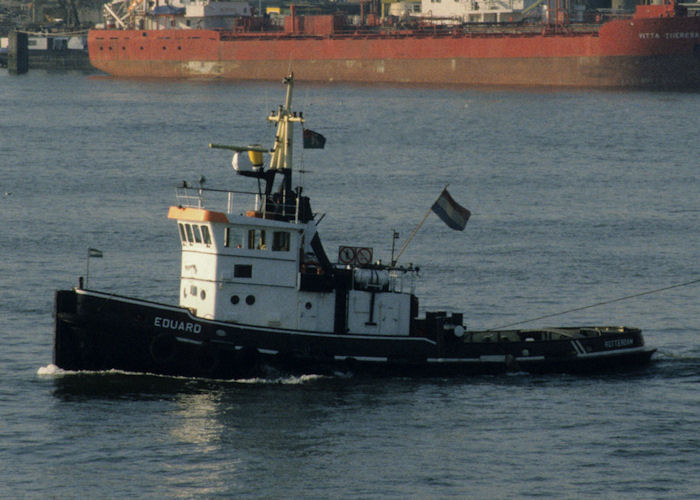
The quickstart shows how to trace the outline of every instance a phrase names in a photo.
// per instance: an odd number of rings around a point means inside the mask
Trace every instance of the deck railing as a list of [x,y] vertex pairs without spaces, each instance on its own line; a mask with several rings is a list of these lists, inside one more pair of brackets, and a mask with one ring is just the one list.
[[205,208],[218,211],[222,211],[228,214],[233,214],[237,212],[244,213],[251,210],[258,210],[261,204],[260,201],[261,194],[254,192],[229,190],[206,188],[199,186],[195,186],[183,185],[176,188],[176,198],[179,205],[185,207]]
[[373,26],[346,24],[341,27],[335,27],[331,32],[315,33],[311,31],[287,31],[283,29],[249,30],[234,33],[228,30],[221,30],[221,40],[232,40],[244,38],[261,38],[265,39],[276,38],[284,39],[313,37],[318,38],[365,38],[376,39],[413,38],[422,36],[439,37],[475,37],[498,36],[518,37],[538,35],[544,32],[561,31],[574,35],[596,34],[602,24],[615,19],[632,19],[633,13],[609,9],[601,9],[571,15],[575,17],[560,23],[549,23],[539,20],[516,22],[485,22],[461,23],[453,19],[424,18],[403,24]]
[[243,215],[282,220],[292,220],[298,218],[298,209],[296,197],[292,200],[288,200],[286,204],[279,200],[274,195],[269,197],[263,202],[265,195],[257,192],[216,189],[195,186],[183,185],[176,188],[176,197],[178,205],[185,207],[204,208],[229,214]]

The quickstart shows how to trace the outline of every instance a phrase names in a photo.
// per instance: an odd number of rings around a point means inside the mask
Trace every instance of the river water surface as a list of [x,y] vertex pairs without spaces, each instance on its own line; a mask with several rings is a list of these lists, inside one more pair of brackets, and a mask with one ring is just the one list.
[[264,117],[283,100],[280,83],[180,82],[118,80],[86,74],[33,72],[16,78],[0,72],[0,281],[5,291],[0,304],[0,495],[7,498],[689,498],[700,496],[700,340],[698,284],[619,301],[615,299],[694,281],[699,277],[700,190],[698,152],[700,93],[539,90],[297,84],[294,100],[311,128],[327,136],[325,150],[295,151],[314,210],[326,215],[319,228],[330,256],[342,245],[372,246],[376,258],[390,260],[393,229],[405,240],[445,185],[473,214],[465,232],[454,232],[431,215],[401,259],[421,266],[423,279],[417,291],[423,308],[464,312],[469,328],[491,328],[604,302],[611,303],[521,325],[624,324],[643,328],[648,344],[658,349],[652,366],[632,373],[584,377],[518,374],[460,379],[366,379],[308,376],[224,382],[117,373],[63,373],[52,368],[52,293],[74,285],[85,272],[87,247],[102,249],[104,257],[90,261],[90,288],[174,303],[178,297],[179,243],[176,226],[165,217],[177,184],[205,176],[209,187],[246,189],[245,179],[234,177],[228,153],[207,149],[207,143],[271,143],[273,132]]

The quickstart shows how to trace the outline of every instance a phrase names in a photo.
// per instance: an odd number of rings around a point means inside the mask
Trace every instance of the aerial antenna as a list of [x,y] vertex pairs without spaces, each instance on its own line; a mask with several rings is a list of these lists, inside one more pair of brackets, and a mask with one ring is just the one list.
[[91,258],[103,258],[103,252],[98,249],[90,247],[87,252],[86,267],[85,288],[88,289],[89,277],[89,267]]
[[393,267],[396,265],[397,259],[394,259],[395,246],[396,242],[399,237],[399,232],[396,232],[398,231],[392,229],[393,234],[392,237],[391,263]]

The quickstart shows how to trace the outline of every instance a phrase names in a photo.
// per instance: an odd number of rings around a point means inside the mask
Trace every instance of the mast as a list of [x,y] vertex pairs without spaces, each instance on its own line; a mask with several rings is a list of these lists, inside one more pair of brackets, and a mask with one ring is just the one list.
[[293,124],[296,122],[303,124],[304,120],[301,113],[292,112],[291,108],[294,78],[292,72],[282,81],[287,87],[285,102],[284,106],[281,105],[277,113],[273,111],[268,118],[269,121],[278,123],[277,131],[271,156],[270,167],[271,170],[283,173],[283,182],[281,187],[282,203],[285,207],[289,198],[294,199],[292,195],[293,138]]
[[303,115],[291,111],[294,78],[293,73],[284,78],[283,84],[287,85],[287,92],[284,106],[280,106],[278,113],[272,112],[267,119],[272,122],[277,122],[278,126],[270,164],[271,169],[283,171],[288,169],[292,170],[293,158],[293,125],[295,122],[304,123]]
[[[240,153],[244,152],[271,153],[269,168],[265,169],[261,162],[257,164],[253,162],[255,169],[248,171],[237,171],[239,175],[256,178],[265,182],[264,196],[259,197],[256,203],[256,210],[263,213],[272,211],[284,217],[299,218],[301,187],[294,191],[292,189],[293,143],[293,123],[304,123],[303,114],[291,111],[294,78],[292,72],[282,81],[287,87],[286,97],[284,105],[280,105],[277,111],[272,111],[268,117],[268,121],[278,123],[273,147],[269,151],[258,145],[242,146],[232,146],[220,144],[209,144],[211,148],[229,149]],[[281,174],[283,179],[275,193],[273,193],[276,174]],[[303,212],[310,213],[310,209]]]

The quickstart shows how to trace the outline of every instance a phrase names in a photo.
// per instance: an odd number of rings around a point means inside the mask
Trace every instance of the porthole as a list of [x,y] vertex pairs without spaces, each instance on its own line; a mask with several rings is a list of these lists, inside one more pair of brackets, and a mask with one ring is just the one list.
[[253,305],[255,302],[255,297],[252,295],[248,295],[246,298],[246,303],[249,305]]
[[206,298],[206,294],[205,290],[201,290],[200,292],[200,296],[201,300],[205,300]]
[[166,47],[164,46],[163,45],[162,50],[166,50]]
[[234,305],[238,304],[240,300],[239,296],[235,295],[232,295],[230,299],[231,303]]
[[310,302],[306,302],[305,307],[308,311],[309,310],[312,308],[312,303]]

